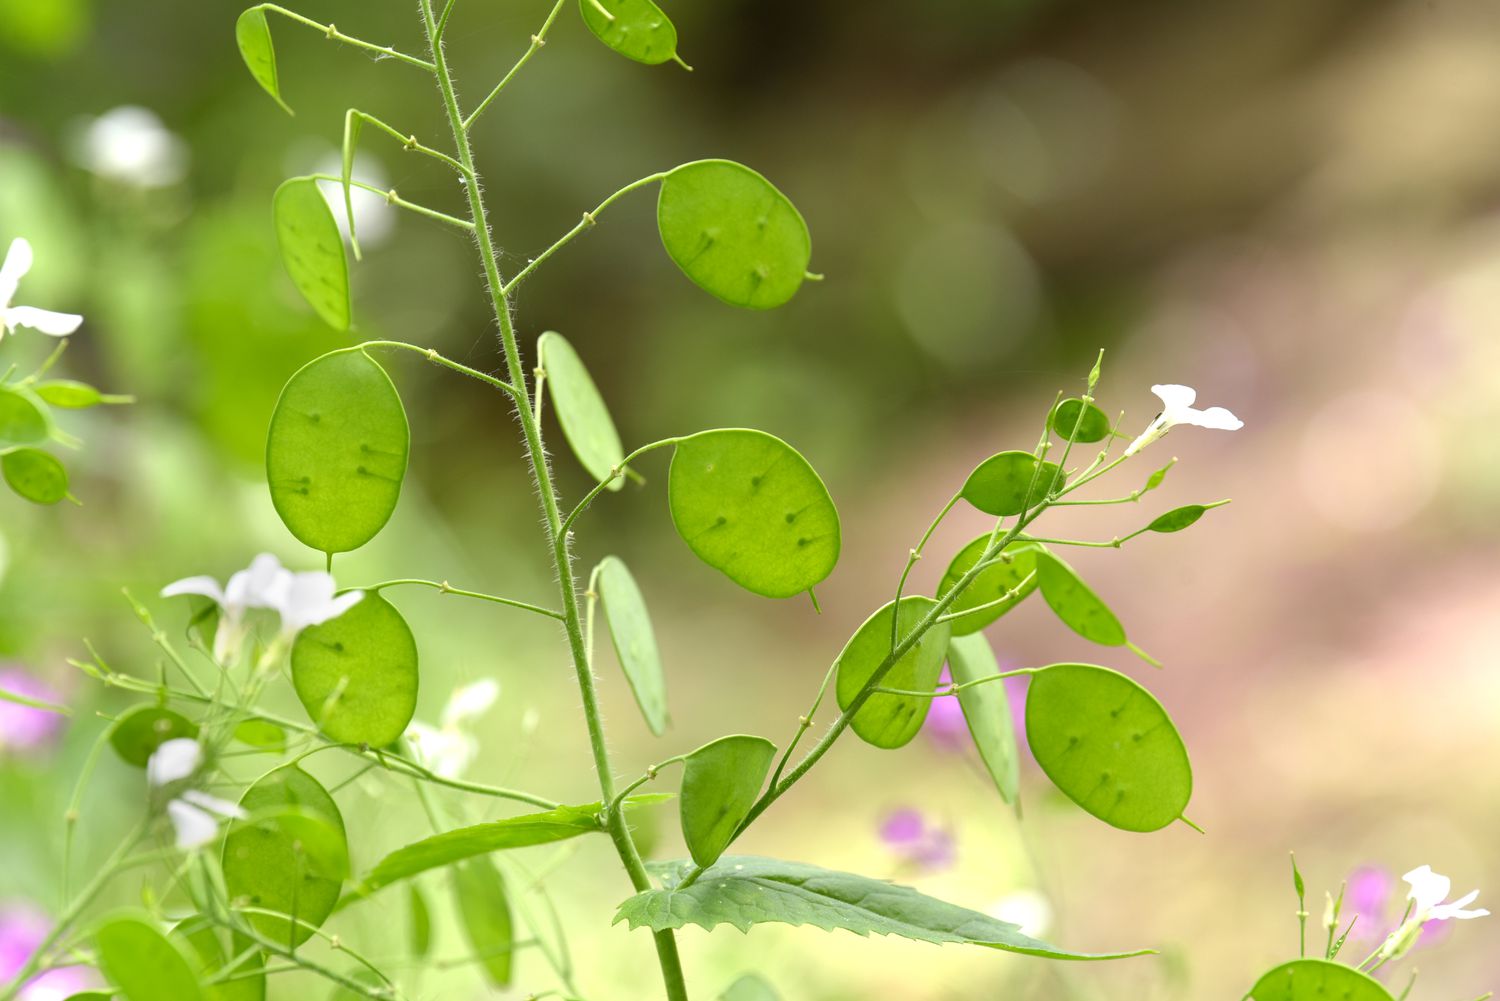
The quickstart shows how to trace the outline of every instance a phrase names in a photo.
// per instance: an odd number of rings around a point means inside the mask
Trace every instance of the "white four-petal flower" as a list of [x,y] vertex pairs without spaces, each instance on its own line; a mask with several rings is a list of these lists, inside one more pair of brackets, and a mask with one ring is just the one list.
[[1225,430],[1239,430],[1244,423],[1228,410],[1222,407],[1213,407],[1203,410],[1193,407],[1197,394],[1193,388],[1174,384],[1164,384],[1152,386],[1152,392],[1162,400],[1163,410],[1148,426],[1144,432],[1125,450],[1124,456],[1131,456],[1164,435],[1176,425],[1187,424],[1207,428]]
[[1490,913],[1485,909],[1467,910],[1468,906],[1476,900],[1479,893],[1477,889],[1452,902],[1445,901],[1451,890],[1451,880],[1446,876],[1436,873],[1426,864],[1405,874],[1403,878],[1410,886],[1408,897],[1410,907],[1407,917],[1398,928],[1389,935],[1378,951],[1383,962],[1401,957],[1415,945],[1428,922],[1454,919],[1465,920],[1486,916]]
[[454,689],[442,713],[440,728],[415,720],[409,725],[406,734],[417,760],[443,778],[458,778],[467,770],[479,752],[478,740],[468,731],[467,724],[487,711],[496,702],[500,691],[498,683],[492,679],[484,679]]
[[[186,850],[198,848],[212,841],[217,836],[219,817],[243,819],[248,815],[240,806],[191,788],[182,790],[167,803],[166,810],[175,830],[177,847]],[[197,740],[190,738],[177,738],[163,742],[147,761],[147,785],[154,791],[187,780],[195,774],[202,765],[203,751]]]
[[76,331],[83,319],[81,315],[60,313],[33,307],[11,305],[20,281],[30,270],[34,259],[31,245],[26,239],[17,237],[13,240],[0,267],[0,340],[19,326],[31,328],[52,336],[67,336]]

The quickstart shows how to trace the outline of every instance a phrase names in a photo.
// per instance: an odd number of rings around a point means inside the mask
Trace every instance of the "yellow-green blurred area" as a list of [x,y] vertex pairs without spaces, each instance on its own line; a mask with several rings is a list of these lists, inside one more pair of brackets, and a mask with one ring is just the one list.
[[[667,4],[692,70],[631,64],[597,43],[568,4],[546,45],[472,132],[504,266],[512,274],[612,191],[641,176],[707,155],[742,160],[776,182],[808,219],[818,282],[776,312],[734,311],[694,288],[660,250],[650,191],[630,196],[519,288],[515,307],[525,347],[553,328],[576,344],[606,396],[628,447],[712,427],[762,427],[798,447],[825,479],[843,518],[843,558],[811,605],[754,598],[697,561],[671,528],[662,452],[640,463],[646,482],[603,497],[577,528],[581,571],[612,552],[629,562],[649,602],[667,666],[671,728],[652,738],[604,641],[596,669],[620,779],[727,732],[761,733],[784,747],[846,637],[893,592],[909,548],[977,461],[1002,448],[1032,448],[1056,391],[1078,392],[1099,348],[1107,349],[1099,402],[1133,436],[1158,412],[1152,383],[1186,383],[1246,421],[1238,434],[1181,428],[1090,489],[1097,498],[1127,495],[1174,454],[1182,461],[1139,505],[1071,508],[1047,518],[1047,535],[1108,540],[1179,504],[1235,498],[1186,532],[1065,554],[1165,669],[1074,637],[1034,598],[989,631],[1005,665],[1084,660],[1123,669],[1155,691],[1180,725],[1195,764],[1194,822],[1147,836],[1113,831],[1063,800],[1028,761],[1019,822],[968,754],[922,737],[896,752],[846,739],[734,849],[896,879],[981,911],[1028,889],[1047,902],[1042,937],[1085,952],[1157,947],[1160,957],[1080,965],[783,926],[679,935],[693,997],[713,998],[741,971],[760,968],[789,1001],[860,999],[1078,1001],[1233,998],[1298,948],[1287,851],[1296,849],[1310,887],[1310,939],[1322,946],[1322,891],[1364,864],[1400,873],[1425,863],[1490,897],[1500,885],[1497,755],[1500,460],[1500,6],[1471,0],[1150,0],[726,0]],[[58,910],[64,813],[90,745],[130,702],[66,666],[88,639],[113,668],[154,679],[160,657],[119,592],[126,585],[184,646],[187,605],[154,597],[164,583],[193,574],[227,575],[267,549],[300,570],[322,566],[280,526],[263,482],[264,433],[279,389],[301,363],[355,339],[405,339],[489,372],[501,367],[477,260],[466,235],[412,215],[372,215],[354,282],[355,335],[328,331],[297,296],[277,257],[270,196],[283,177],[337,167],[343,112],[352,105],[445,149],[443,113],[430,77],[272,18],[289,118],[250,80],[233,46],[237,5],[221,0],[0,0],[0,242],[28,236],[38,259],[18,301],[86,315],[58,370],[140,402],[63,416],[86,446],[67,455],[80,505],[40,509],[0,496],[0,659],[46,678],[76,709],[59,744],[41,753],[0,749],[0,898]],[[500,394],[408,355],[384,357],[412,422],[412,464],[395,517],[374,543],[333,563],[341,585],[417,576],[551,605],[557,599],[516,424]],[[425,590],[388,591],[417,632],[423,668],[419,718],[434,722],[454,684],[492,676],[503,686],[470,777],[581,804],[598,798],[577,691],[562,634],[544,619]],[[516,856],[554,890],[589,1001],[660,996],[649,937],[608,923],[630,887],[604,837]],[[486,988],[457,931],[445,873],[428,877],[439,941],[419,973],[407,959],[401,895],[349,908],[328,927],[400,975],[414,998],[523,997],[554,985],[540,954],[523,948],[512,993]],[[518,58],[550,7],[544,0],[458,0],[448,38],[461,95],[471,108]],[[149,189],[108,175],[82,149],[91,119],[124,104],[150,108],[181,141],[179,175]],[[1454,927],[1391,975],[1398,991],[1416,964],[1418,1001],[1459,1001],[1500,985],[1500,917]],[[407,782],[375,771],[340,790],[357,871],[430,830]],[[143,774],[105,755],[82,801],[74,887],[146,808]],[[445,212],[465,211],[452,174],[367,128],[356,175]],[[300,12],[362,38],[420,50],[414,2],[302,0]],[[884,818],[912,807],[954,836],[952,867],[909,872],[878,835]],[[960,505],[912,576],[926,592],[987,518]],[[181,908],[161,866],[122,875],[108,900]],[[651,855],[681,857],[674,805],[635,815]],[[565,502],[589,487],[548,414],[546,426]],[[53,345],[25,329],[0,344],[0,366],[33,367]],[[503,801],[443,794],[452,817],[475,822],[514,813]],[[273,978],[272,998],[324,998],[325,983],[297,973]],[[308,767],[332,786],[359,766],[324,753]],[[248,782],[271,762],[262,756],[225,765]],[[303,718],[285,680],[267,705]],[[1361,959],[1388,927],[1350,936]]]

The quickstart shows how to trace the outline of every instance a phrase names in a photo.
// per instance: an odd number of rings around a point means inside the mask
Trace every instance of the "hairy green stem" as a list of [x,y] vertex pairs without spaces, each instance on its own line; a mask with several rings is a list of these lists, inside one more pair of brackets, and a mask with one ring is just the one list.
[[[546,36],[567,0],[557,0],[540,29],[531,36],[530,44],[525,53],[470,115],[461,121],[461,128],[466,133],[477,119],[503,91],[518,73],[545,44]],[[443,16],[434,33],[433,38],[440,42],[443,29],[452,5],[450,0],[449,9],[445,9]]]
[[326,25],[306,17],[296,12],[272,3],[264,3],[255,8],[270,13],[275,13],[293,22],[319,30],[330,40],[339,42],[370,51],[382,56],[391,58],[430,72],[436,72],[433,63],[399,51],[389,46],[382,46],[359,39],[341,32],[332,24]]
[[404,585],[414,585],[430,587],[444,594],[452,594],[504,605],[559,620],[563,618],[562,614],[554,610],[514,599],[453,587],[446,581],[441,582],[424,579],[404,578],[384,581],[360,589],[376,592],[388,587]]
[[615,202],[629,193],[662,180],[667,176],[665,172],[659,172],[639,179],[621,188],[606,198],[592,211],[583,213],[578,223],[558,240],[525,266],[503,287],[502,291],[507,297],[529,275],[586,229],[592,228],[598,217]]

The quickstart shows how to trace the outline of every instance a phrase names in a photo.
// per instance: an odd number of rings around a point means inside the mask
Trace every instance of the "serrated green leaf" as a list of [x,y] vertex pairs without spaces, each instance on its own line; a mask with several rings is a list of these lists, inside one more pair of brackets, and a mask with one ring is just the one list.
[[1043,461],[1038,472],[1036,458],[1027,451],[1005,451],[992,456],[980,464],[968,477],[962,489],[963,498],[983,512],[996,516],[1011,516],[1033,507],[1047,496],[1049,490],[1060,490],[1066,479],[1054,463]]
[[349,330],[352,320],[349,274],[343,239],[332,212],[316,180],[309,177],[287,179],[276,191],[273,203],[278,243],[284,265],[295,286],[319,317],[336,330]]
[[416,883],[408,883],[409,941],[413,956],[420,959],[425,957],[430,952],[432,937],[430,909],[420,888]]
[[50,432],[50,423],[40,405],[28,394],[0,386],[0,448],[37,444],[46,441]]
[[1056,436],[1065,442],[1071,437],[1075,442],[1090,443],[1101,441],[1111,433],[1111,422],[1101,409],[1091,403],[1085,404],[1081,398],[1069,398],[1059,402],[1049,416],[1049,425]]
[[753,309],[770,309],[788,302],[803,284],[811,252],[811,240],[805,221],[790,200],[760,174],[740,164],[724,160],[702,160],[676,167],[662,180],[658,204],[658,226],[666,252],[693,282],[728,304]]
[[267,476],[273,504],[286,527],[299,541],[321,552],[334,553],[358,549],[377,534],[395,511],[407,465],[410,432],[402,402],[384,369],[361,350],[343,350],[316,358],[293,375],[283,390],[272,416],[266,450]]
[[695,865],[687,860],[652,865],[663,881],[663,888],[640,893],[620,905],[614,922],[627,921],[632,928],[677,929],[692,924],[708,929],[727,923],[744,932],[761,923],[809,925],[828,931],[841,929],[861,935],[892,935],[935,944],[970,944],[1056,959],[1089,960],[1124,958],[1146,952],[1080,955],[1023,935],[1017,926],[975,911],[928,897],[913,889],[877,879],[819,868],[811,865],[752,856],[725,856],[692,884],[679,890],[674,887]]
[[[850,639],[837,660],[836,694],[840,709],[848,710],[862,688],[892,651],[892,620],[894,603],[887,603],[865,621]],[[905,745],[918,734],[931,706],[931,698],[877,693],[869,697],[854,716],[850,727],[865,741],[877,747],[891,749]],[[935,690],[951,634],[946,622],[933,625],[886,673],[877,687],[928,692]],[[898,639],[904,639],[936,603],[928,597],[912,595],[900,599]]]
[[772,598],[787,598],[809,590],[830,575],[839,557],[841,541],[839,516],[825,485],[804,457],[781,439],[757,430],[719,429],[699,433],[678,442],[669,471],[668,500],[676,531],[699,558],[751,592]]
[[[1003,800],[1008,803],[1015,803],[1019,790],[1019,758],[1010,704],[1003,681],[992,681],[959,690],[958,698],[976,747]],[[1000,669],[991,645],[981,632],[971,635],[953,636],[948,645],[948,660],[952,681],[962,685],[999,674]]]
[[1163,707],[1150,693],[1128,677],[1100,666],[1058,663],[1033,674],[1028,691],[1026,711],[1027,740],[1035,759],[1054,784],[1083,809],[1118,829],[1143,833],[1158,830],[1181,818],[1192,794],[1192,769],[1183,741]]
[[139,768],[145,768],[151,756],[163,742],[178,738],[197,738],[199,731],[198,726],[177,712],[163,707],[144,705],[131,708],[111,725],[108,739],[116,754],[126,763]]
[[1171,533],[1180,531],[1196,523],[1209,508],[1200,504],[1194,504],[1177,508],[1160,515],[1146,527],[1150,531],[1161,533]]
[[[954,614],[998,602],[1001,597],[1014,590],[1016,594],[1004,601],[952,620],[948,624],[953,635],[964,635],[978,631],[996,621],[1027,598],[1037,588],[1035,552],[1041,546],[1028,542],[1012,542],[1002,551],[1012,557],[1009,562],[1000,561],[980,572],[950,607],[949,612]],[[945,597],[980,559],[990,542],[990,533],[986,532],[975,538],[956,555],[945,572],[937,591],[937,598]]]
[[649,65],[657,65],[676,58],[677,35],[675,27],[665,13],[651,0],[579,0],[582,17],[589,30],[610,48],[632,60]]
[[259,6],[243,11],[236,23],[236,40],[241,56],[254,79],[289,115],[293,113],[280,94],[278,72],[273,42],[265,12]]
[[781,1001],[780,996],[768,981],[760,974],[751,972],[740,975],[720,996],[719,1001]]
[[[562,335],[548,331],[538,339],[538,355],[546,375],[547,387],[564,436],[581,464],[596,481],[605,481],[625,458],[620,438],[606,405],[584,363],[573,347]],[[606,489],[617,491],[623,487],[623,477],[615,477]]]
[[295,690],[310,718],[326,736],[340,742],[383,748],[401,738],[416,711],[419,682],[418,648],[410,628],[395,607],[378,594],[367,592],[359,602],[336,618],[304,629],[297,637],[291,650],[290,665]]
[[280,753],[286,749],[286,733],[278,726],[265,720],[255,719],[247,719],[236,725],[234,732],[235,739],[252,747],[271,753]]
[[680,820],[684,838],[694,861],[701,866],[711,866],[730,844],[739,826],[755,802],[770,769],[777,748],[770,741],[757,736],[730,735],[701,746],[687,756],[681,789]]
[[1319,959],[1301,959],[1278,966],[1261,977],[1248,995],[1250,1001],[1372,1001],[1394,1001],[1386,988],[1365,974],[1342,964]]
[[[231,900],[242,898],[257,907],[290,916],[317,928],[334,909],[348,864],[347,841],[342,816],[334,800],[313,777],[292,764],[272,771],[248,788],[239,804],[251,817],[233,822],[225,839],[222,862],[225,884]],[[252,914],[247,917],[262,935],[279,942],[304,942],[313,931],[274,915]],[[342,854],[342,867],[332,857]]]
[[1113,612],[1078,576],[1073,568],[1048,551],[1040,550],[1035,555],[1038,583],[1047,604],[1064,624],[1086,639],[1104,646],[1120,646],[1128,642],[1125,630]]
[[643,715],[653,734],[661,736],[669,722],[663,666],[649,614],[642,594],[627,566],[618,557],[608,556],[596,568],[598,591],[616,654]]
[[151,918],[126,914],[107,919],[95,932],[99,966],[113,988],[127,1001],[201,1001],[203,996],[194,967],[183,949],[161,932]]
[[62,463],[49,453],[35,448],[15,448],[0,454],[0,472],[9,487],[18,495],[31,502],[44,505],[56,504],[68,497],[68,474]]
[[502,874],[488,858],[476,857],[455,866],[453,873],[454,885],[462,927],[474,957],[479,960],[488,981],[494,986],[503,987],[511,983],[514,943],[513,923],[508,896]]

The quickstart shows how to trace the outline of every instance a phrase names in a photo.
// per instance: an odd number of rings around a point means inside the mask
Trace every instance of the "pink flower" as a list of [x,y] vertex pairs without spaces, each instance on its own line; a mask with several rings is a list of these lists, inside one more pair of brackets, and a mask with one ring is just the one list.
[[[960,703],[956,696],[949,695],[933,698],[923,728],[923,733],[938,749],[949,752],[964,752],[972,747],[972,741]],[[938,684],[940,688],[950,685],[953,681],[947,666],[942,669]]]
[[950,867],[955,861],[955,841],[952,830],[929,822],[920,811],[910,808],[902,808],[889,813],[879,828],[879,837],[905,866],[921,871],[934,871]]
[[[0,904],[0,987],[7,985],[24,967],[45,939],[50,929],[47,917],[29,904]],[[86,967],[65,967],[46,971],[30,979],[18,997],[18,1001],[59,1001],[95,986],[97,981]]]
[[[0,699],[0,752],[12,749],[29,750],[50,742],[60,731],[66,719],[60,714]],[[20,668],[0,669],[0,688],[22,696],[53,703],[61,702],[60,695],[39,678]]]

